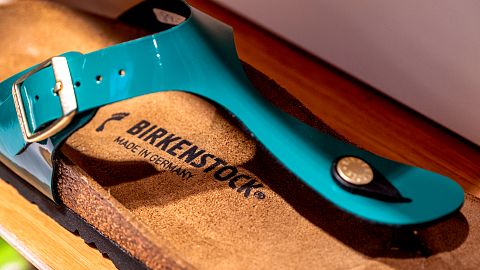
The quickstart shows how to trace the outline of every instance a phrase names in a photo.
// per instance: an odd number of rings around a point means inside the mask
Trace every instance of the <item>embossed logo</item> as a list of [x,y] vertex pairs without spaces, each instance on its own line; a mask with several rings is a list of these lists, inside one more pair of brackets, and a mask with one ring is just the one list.
[[[126,136],[118,136],[112,141],[121,146],[154,165],[177,175],[183,179],[188,180],[195,175],[199,168],[202,173],[211,173],[214,180],[225,183],[229,187],[246,198],[253,197],[261,200],[265,198],[264,192],[262,191],[263,185],[256,177],[248,173],[229,163],[225,160],[196,145],[191,141],[171,133],[167,130],[145,120],[141,120],[126,130],[125,129]],[[116,113],[111,119],[122,119],[124,118]],[[152,151],[151,147],[147,147],[143,144],[148,144],[158,149]],[[191,170],[196,168],[196,172]]]

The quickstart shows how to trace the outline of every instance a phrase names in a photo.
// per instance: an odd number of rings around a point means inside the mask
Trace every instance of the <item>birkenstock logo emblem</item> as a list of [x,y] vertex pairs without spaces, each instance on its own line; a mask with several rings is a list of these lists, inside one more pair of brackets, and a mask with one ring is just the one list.
[[[263,184],[258,181],[254,176],[244,173],[237,167],[230,164],[225,160],[201,148],[190,141],[174,134],[145,120],[140,121],[125,131],[130,136],[135,136],[132,139],[121,136],[117,136],[114,140],[116,144],[120,145],[158,167],[176,174],[186,181],[195,176],[191,171],[192,168],[201,172],[211,174],[215,180],[224,183],[233,190],[247,198],[252,197],[262,201],[266,197],[265,193],[261,191]],[[163,155],[159,155],[158,151],[153,151],[142,146],[141,143],[147,143],[153,146],[159,150],[169,155],[168,159]],[[183,163],[184,167],[179,165]]]
[[103,131],[105,127],[106,123],[107,123],[111,121],[119,121],[123,119],[130,114],[127,112],[119,112],[121,113],[116,113],[111,116],[111,117],[107,119],[98,127],[97,127],[96,131],[99,132]]

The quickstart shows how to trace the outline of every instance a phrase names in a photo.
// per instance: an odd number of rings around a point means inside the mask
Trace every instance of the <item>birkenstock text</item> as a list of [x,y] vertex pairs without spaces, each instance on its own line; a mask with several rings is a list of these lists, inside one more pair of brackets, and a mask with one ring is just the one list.
[[[146,120],[142,120],[126,130],[127,134],[132,135],[141,140],[174,157],[195,168],[201,168],[203,173],[212,173],[214,178],[218,181],[225,182],[232,189],[243,195],[247,198],[252,194],[259,199],[265,199],[265,194],[260,190],[264,185],[252,176],[241,173],[237,167],[229,164],[223,159],[199,147],[188,140],[169,132],[165,129],[153,124]],[[177,174],[184,179],[189,179],[195,175],[184,168],[175,165],[171,161],[140,146],[139,144],[120,136],[118,136],[114,141],[151,162]]]

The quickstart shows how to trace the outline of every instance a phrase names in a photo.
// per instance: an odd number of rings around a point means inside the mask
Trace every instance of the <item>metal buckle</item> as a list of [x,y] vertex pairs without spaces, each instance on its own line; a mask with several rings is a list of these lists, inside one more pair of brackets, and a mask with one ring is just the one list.
[[[69,68],[65,57],[53,57],[41,63],[15,81],[12,86],[12,94],[18,118],[22,132],[25,141],[29,143],[41,141],[51,137],[61,131],[70,124],[77,110],[77,103]],[[26,79],[35,73],[50,66],[52,66],[56,83],[55,82],[54,92],[59,96],[62,109],[63,115],[46,127],[36,132],[32,132],[29,127],[21,94],[21,86]]]

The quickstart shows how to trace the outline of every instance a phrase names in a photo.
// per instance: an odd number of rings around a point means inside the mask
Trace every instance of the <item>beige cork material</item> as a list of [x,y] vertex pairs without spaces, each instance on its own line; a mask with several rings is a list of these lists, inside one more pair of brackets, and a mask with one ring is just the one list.
[[[369,223],[341,211],[313,192],[275,160],[242,126],[236,119],[218,106],[191,94],[172,91],[135,98],[100,108],[92,120],[68,139],[58,156],[58,192],[64,204],[103,234],[152,269],[424,269],[476,269],[480,264],[480,201],[469,194],[461,211],[441,222],[417,229],[387,227]],[[22,2],[0,7],[0,33],[7,42],[0,42],[2,74],[4,78],[55,54],[71,50],[87,52],[141,35],[142,31],[45,2]],[[328,133],[338,136],[283,89],[246,63],[245,70],[258,90],[277,106],[306,122]]]

